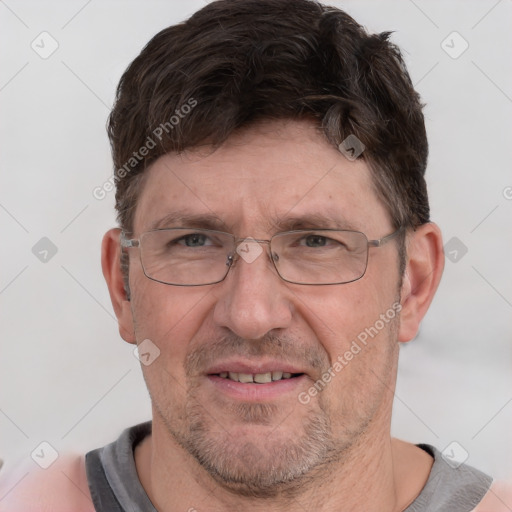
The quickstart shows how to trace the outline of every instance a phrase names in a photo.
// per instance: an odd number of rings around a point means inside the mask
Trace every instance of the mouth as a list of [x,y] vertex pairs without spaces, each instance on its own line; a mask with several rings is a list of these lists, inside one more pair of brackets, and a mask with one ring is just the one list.
[[308,376],[302,369],[283,362],[275,361],[267,361],[258,363],[245,361],[233,361],[220,363],[214,367],[210,368],[206,375],[207,379],[215,391],[235,400],[241,400],[247,402],[270,402],[278,399],[293,392],[298,393],[305,383]]
[[262,373],[253,373],[231,372],[223,372],[210,374],[221,378],[222,379],[228,379],[234,382],[241,382],[245,384],[267,384],[270,382],[274,382],[289,379],[294,379],[305,374],[301,373],[296,373],[284,372],[280,370],[274,370],[274,371]]
[[292,373],[279,370],[272,371],[261,373],[249,373],[226,371],[220,372],[216,374],[208,374],[210,375],[219,377],[223,379],[227,379],[235,382],[255,384],[267,384],[273,382],[296,378],[305,374],[303,373]]

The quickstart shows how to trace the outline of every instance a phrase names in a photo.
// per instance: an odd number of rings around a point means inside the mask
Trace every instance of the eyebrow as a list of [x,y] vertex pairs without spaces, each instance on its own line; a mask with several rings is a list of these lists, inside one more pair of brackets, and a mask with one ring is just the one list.
[[[300,215],[286,216],[275,216],[267,221],[265,224],[267,231],[272,233],[306,229],[327,229],[350,230],[360,231],[361,228],[346,220],[338,214],[323,214],[316,212],[314,213],[304,213]],[[171,228],[186,227],[231,232],[233,227],[214,214],[194,214],[183,212],[172,212],[155,221],[150,224],[148,230]]]
[[299,215],[280,217],[276,217],[271,221],[271,225],[281,231],[288,231],[308,229],[324,229],[351,230],[360,231],[361,229],[338,214],[323,214],[317,212],[313,213],[306,213]]
[[220,231],[226,231],[228,228],[225,222],[219,217],[212,214],[190,214],[183,212],[171,212],[164,217],[155,221],[149,225],[149,230],[180,227],[186,227],[215,230]]

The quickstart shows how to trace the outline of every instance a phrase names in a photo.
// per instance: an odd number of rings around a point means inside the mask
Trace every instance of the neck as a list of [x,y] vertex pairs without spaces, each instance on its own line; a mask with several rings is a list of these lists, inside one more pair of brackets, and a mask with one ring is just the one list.
[[[135,450],[135,459],[139,478],[149,497],[160,512],[171,512],[177,510],[206,510],[214,512],[230,509],[252,511],[273,510],[277,512],[297,510],[297,507],[320,512],[333,510],[379,512],[386,511],[401,512],[417,497],[427,480],[432,464],[432,459],[427,453],[411,444],[392,439],[388,429],[382,429],[382,422],[378,418],[340,458],[329,463],[315,475],[311,475],[291,492],[284,491],[272,498],[254,498],[236,494],[220,485],[171,436],[157,414],[154,414],[152,435],[144,440]],[[380,419],[389,425],[389,417]]]

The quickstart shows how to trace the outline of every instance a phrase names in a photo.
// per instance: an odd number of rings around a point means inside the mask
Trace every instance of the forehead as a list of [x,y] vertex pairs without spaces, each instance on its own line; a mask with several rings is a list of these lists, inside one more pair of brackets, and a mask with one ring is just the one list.
[[210,219],[212,225],[206,227],[228,230],[246,236],[245,230],[249,230],[250,236],[267,236],[269,232],[305,227],[309,221],[313,228],[321,224],[325,227],[366,230],[386,225],[389,215],[375,193],[367,163],[362,160],[350,161],[328,142],[312,121],[272,121],[253,126],[233,136],[215,152],[207,146],[180,154],[168,154],[158,159],[146,172],[135,215],[134,230],[140,232],[156,228],[186,225],[201,219]]

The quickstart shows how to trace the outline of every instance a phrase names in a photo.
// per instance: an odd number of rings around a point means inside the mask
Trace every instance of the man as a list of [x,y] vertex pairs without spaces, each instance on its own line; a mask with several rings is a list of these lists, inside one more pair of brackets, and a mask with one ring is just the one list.
[[396,47],[389,42],[389,34],[369,35],[344,12],[307,0],[221,0],[209,4],[185,22],[157,34],[123,75],[109,125],[115,167],[116,205],[120,227],[107,232],[102,243],[102,265],[123,340],[137,345],[153,408],[152,422],[127,429],[116,442],[77,459],[60,460],[46,478],[14,491],[5,510],[190,511],[258,510],[373,511],[435,511],[508,510],[503,489],[492,486],[492,478],[466,465],[450,467],[433,446],[410,444],[390,437],[391,412],[398,362],[398,344],[413,339],[438,287],[444,262],[440,230],[430,220],[425,180],[427,144],[421,105]]

